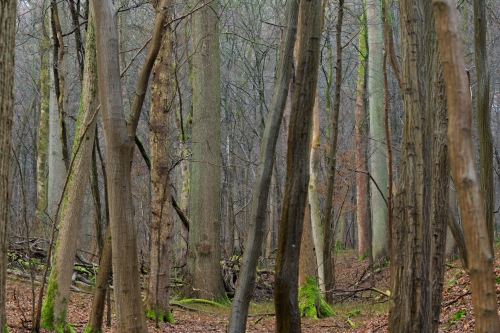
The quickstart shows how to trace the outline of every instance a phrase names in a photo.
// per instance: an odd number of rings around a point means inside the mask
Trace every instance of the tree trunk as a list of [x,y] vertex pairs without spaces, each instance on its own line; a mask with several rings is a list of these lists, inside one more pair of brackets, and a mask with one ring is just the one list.
[[60,18],[59,17],[59,6],[57,2],[52,0],[51,3],[51,25],[53,40],[53,61],[54,87],[57,104],[58,114],[59,112],[58,122],[60,134],[58,138],[60,141],[62,157],[66,170],[69,166],[69,151],[67,139],[67,131],[66,124],[64,119],[65,115],[64,108],[64,101],[66,90],[65,75],[64,71],[66,70],[67,62],[64,58],[65,54],[65,48]]
[[104,314],[104,311],[106,296],[109,290],[109,281],[112,270],[112,253],[111,230],[108,224],[105,236],[102,253],[99,263],[99,270],[96,278],[92,304],[90,320],[86,332],[89,333],[101,333]]
[[309,163],[311,144],[311,134],[312,116],[317,84],[323,15],[322,8],[322,1],[318,0],[300,2],[297,39],[297,53],[296,84],[294,93],[292,97],[292,108],[288,139],[286,187],[281,221],[276,264],[276,273],[274,289],[274,297],[276,316],[276,332],[282,332],[293,333],[301,331],[298,303],[298,264],[305,207],[307,200],[307,189],[309,182]]
[[14,83],[14,57],[15,43],[16,21],[16,0],[8,0],[6,1],[0,1],[0,44],[0,66],[2,69],[0,72],[0,268],[0,333],[7,332],[5,309],[6,300],[7,256],[7,230],[10,212],[9,206],[10,202],[10,158],[13,116],[14,100],[14,95],[13,91]]
[[461,222],[459,210],[458,203],[457,193],[455,188],[450,185],[454,185],[454,181],[450,180],[449,195],[449,208],[448,225],[455,241],[456,242],[461,261],[464,269],[468,268],[467,252],[466,248],[464,232]]
[[131,165],[135,144],[136,131],[142,107],[146,94],[150,74],[161,45],[167,17],[164,5],[160,5],[155,14],[152,40],[143,66],[140,71],[128,121],[125,120],[121,90],[119,60],[118,35],[116,25],[116,13],[110,1],[93,1],[95,12],[99,84],[99,94],[101,102],[102,114],[107,155],[107,185],[109,201],[109,225],[111,229],[113,273],[115,290],[117,321],[117,331],[122,332],[146,332],[147,328],[140,294],[136,231],[133,207],[131,187]]
[[430,260],[430,230],[429,207],[426,193],[430,190],[428,180],[429,170],[426,159],[430,152],[426,142],[427,127],[425,109],[425,91],[424,80],[426,72],[424,58],[427,54],[424,43],[424,4],[406,0],[400,2],[400,14],[402,57],[402,89],[404,112],[404,127],[401,157],[398,174],[399,175],[392,229],[393,241],[391,255],[391,294],[389,316],[389,332],[430,332],[429,324],[430,284],[429,278]]
[[310,209],[309,204],[306,203],[304,214],[304,222],[301,243],[299,261],[299,268],[298,285],[301,286],[306,283],[306,278],[311,278],[315,281],[317,281],[316,276],[317,276],[316,255],[313,239],[311,221]]
[[313,125],[312,142],[310,160],[310,178],[308,192],[308,198],[310,213],[310,220],[314,250],[316,260],[317,274],[320,288],[322,292],[325,292],[324,261],[324,244],[323,229],[320,210],[318,194],[318,189],[319,183],[318,179],[320,171],[320,141],[318,93],[316,93],[315,102],[313,113]]
[[333,193],[335,182],[335,175],[338,133],[338,123],[340,108],[340,98],[342,75],[342,48],[341,39],[343,15],[343,10],[344,0],[339,0],[338,16],[336,28],[336,44],[337,50],[336,63],[335,96],[332,119],[331,120],[332,129],[331,138],[331,145],[328,158],[327,183],[327,188],[326,199],[324,214],[324,246],[323,250],[324,276],[324,283],[326,292],[325,297],[327,303],[332,303],[333,299],[331,291],[334,287],[335,282],[334,249],[334,234]]
[[[151,93],[150,132],[151,166],[152,226],[151,231],[152,245],[150,257],[149,283],[145,301],[146,315],[157,320],[172,322],[173,318],[169,308],[170,289],[171,245],[173,220],[170,185],[170,165],[168,153],[169,147],[169,138],[168,134],[170,113],[173,109],[173,99],[174,95],[172,87],[172,34],[169,25],[164,33],[159,55],[154,66]],[[170,18],[172,1],[163,1],[160,8],[167,7],[166,16]]]
[[371,141],[370,150],[370,168],[372,177],[376,184],[372,184],[372,197],[371,201],[372,219],[372,250],[374,261],[389,255],[389,233],[387,221],[387,214],[388,214],[386,202],[387,192],[387,150],[385,144],[384,109],[384,97],[382,67],[383,44],[382,27],[382,13],[381,2],[376,0],[366,0],[366,10],[369,54],[368,59],[368,90],[370,122],[370,137]]
[[107,318],[108,326],[110,326],[111,320],[110,300],[109,299],[110,292],[109,283],[112,270],[112,253],[111,230],[109,223],[109,200],[107,188],[107,176],[106,169],[99,146],[99,142],[96,137],[95,144],[95,149],[99,156],[101,164],[103,176],[104,186],[105,210],[106,221],[108,221],[107,227],[103,242],[102,250],[100,253],[99,270],[96,278],[89,324],[88,333],[98,333],[102,332],[102,327],[104,312],[104,308],[107,298],[108,308],[108,314]]
[[[34,235],[48,238],[48,227],[50,223],[47,217],[47,188],[48,184],[47,179],[47,168],[49,128],[49,103],[50,99],[49,95],[49,58],[48,53],[50,42],[49,37],[44,33],[40,43],[40,73],[39,77],[40,83],[40,98],[39,115],[37,145],[37,205],[36,218],[34,230]],[[41,7],[44,7],[46,0],[41,0]],[[48,22],[43,17],[43,23]]]
[[358,46],[359,54],[358,59],[358,71],[356,97],[355,122],[356,170],[360,170],[356,174],[356,214],[358,230],[358,255],[371,257],[371,225],[369,215],[369,189],[368,164],[367,147],[368,125],[368,119],[366,114],[365,97],[365,73],[367,51],[366,48],[366,25],[365,18],[363,15],[362,22],[363,26],[359,38]]
[[[58,52],[56,50],[49,54],[49,62],[52,66],[49,70],[49,116],[48,171],[47,206],[48,219],[52,225],[57,218],[56,215],[57,206],[60,200],[65,181],[65,176],[67,172],[66,166],[64,160],[62,143],[61,139],[60,122],[60,116],[58,106],[58,92],[60,88],[59,83],[56,79],[55,75],[57,71],[57,56]],[[56,46],[56,42],[52,37],[51,42]],[[57,7],[57,4],[52,5]]]
[[198,297],[223,301],[227,300],[224,288],[220,266],[220,234],[221,226],[220,219],[221,205],[220,201],[221,195],[221,167],[220,92],[220,60],[218,2],[213,2],[192,14],[193,58],[193,101],[192,156],[195,161],[191,166],[191,179],[190,218],[193,223],[190,227],[188,251],[188,280],[190,285],[187,291],[189,297]]
[[263,239],[267,204],[275,159],[275,152],[280,126],[289,92],[290,80],[293,69],[293,54],[296,37],[299,6],[300,0],[287,2],[283,37],[281,41],[277,78],[274,88],[270,111],[267,119],[260,150],[259,163],[253,191],[249,232],[245,246],[246,250],[243,255],[240,273],[234,298],[232,304],[228,330],[229,333],[245,332],[249,304],[251,299],[256,275],[255,273]]
[[[99,87],[107,155],[108,172],[107,176],[109,201],[109,219],[111,231],[114,280],[117,318],[117,331],[122,332],[148,332],[141,300],[139,281],[139,270],[137,252],[137,245],[131,189],[131,163],[134,146],[134,140],[140,108],[144,99],[142,92],[146,88],[149,75],[151,62],[155,61],[156,55],[150,59],[151,53],[157,50],[158,38],[161,42],[161,34],[157,35],[157,24],[163,24],[163,20],[159,17],[155,18],[155,31],[153,38],[152,45],[147,58],[147,67],[142,69],[134,102],[138,110],[131,111],[131,120],[127,132],[121,92],[118,41],[116,26],[116,14],[111,1],[94,1],[98,61]],[[163,31],[161,26],[158,31]]]
[[491,130],[490,109],[490,73],[488,63],[487,46],[486,42],[487,28],[486,5],[484,0],[474,0],[474,39],[475,59],[477,78],[477,116],[480,156],[480,181],[487,228],[492,252],[495,239],[495,232],[493,210],[494,212],[494,189],[493,166],[493,142]]
[[460,210],[464,225],[464,232],[467,245],[467,253],[475,320],[475,332],[500,332],[500,325],[497,308],[497,302],[493,277],[493,255],[490,244],[481,192],[475,169],[471,127],[472,119],[472,109],[467,76],[465,70],[465,62],[459,25],[458,12],[453,1],[447,0],[433,0],[435,20],[438,33],[439,47],[442,60],[449,118],[448,135],[450,151],[450,161],[453,177],[457,188]]
[[[97,92],[97,66],[95,50],[95,37],[93,19],[93,11],[91,8],[89,16],[89,23],[87,31],[87,51],[85,55],[84,77],[82,89],[82,99],[80,105],[73,148],[72,167],[68,174],[69,179],[61,210],[61,217],[57,243],[52,267],[42,311],[42,326],[48,329],[62,328],[66,331],[70,330],[67,321],[67,307],[70,294],[70,287],[82,216],[85,194],[90,174],[92,149],[94,144],[96,114],[98,105]],[[57,175],[62,178],[61,174]]]

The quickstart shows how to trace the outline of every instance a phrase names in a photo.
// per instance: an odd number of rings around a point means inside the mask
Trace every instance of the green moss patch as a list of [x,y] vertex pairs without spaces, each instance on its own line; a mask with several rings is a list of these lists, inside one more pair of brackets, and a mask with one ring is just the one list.
[[329,317],[334,315],[334,313],[330,306],[326,303],[322,296],[319,288],[314,277],[306,277],[306,282],[300,287],[299,294],[299,309],[302,317],[312,318],[313,319],[324,318]]

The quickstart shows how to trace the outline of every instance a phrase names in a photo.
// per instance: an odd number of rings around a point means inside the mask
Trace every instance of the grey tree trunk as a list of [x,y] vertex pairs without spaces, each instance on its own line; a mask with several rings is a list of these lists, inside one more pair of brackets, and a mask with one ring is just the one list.
[[312,142],[310,158],[310,178],[308,190],[308,199],[310,214],[310,221],[315,255],[318,280],[320,289],[323,293],[326,290],[324,282],[325,281],[324,268],[324,238],[318,194],[318,189],[319,183],[318,179],[320,171],[320,123],[319,116],[318,93],[316,93],[313,115],[313,123]]
[[16,23],[16,0],[0,1],[0,65],[2,69],[0,72],[0,333],[7,332],[5,309],[6,298],[7,256],[7,228],[9,220],[10,211],[9,207],[10,199],[10,160],[13,110],[14,106],[14,95],[13,91],[14,83],[14,55]]
[[[56,89],[56,83],[54,77],[54,71],[51,67],[49,70],[49,130],[48,153],[48,175],[47,198],[47,211],[50,223],[53,223],[56,219],[55,215],[64,185],[66,172],[67,172],[63,157],[59,119],[59,113]],[[53,64],[54,60],[51,52],[49,58],[49,63]]]
[[220,85],[220,64],[218,2],[212,2],[192,14],[193,58],[193,108],[192,149],[191,180],[190,217],[192,223],[189,234],[188,257],[188,279],[193,289],[187,291],[190,296],[227,301],[220,266],[220,235],[221,225],[220,220],[221,176]]
[[[49,221],[47,217],[47,188],[48,184],[47,179],[48,138],[49,132],[49,86],[49,59],[48,52],[50,41],[48,36],[44,34],[41,39],[40,44],[40,70],[39,81],[40,79],[39,115],[37,145],[37,207],[34,231],[34,236],[42,236],[48,239]],[[39,5],[44,8],[47,0],[41,0]],[[45,25],[49,22],[45,19],[42,19]]]
[[256,179],[254,185],[250,218],[250,224],[248,236],[245,246],[246,250],[243,255],[240,274],[232,304],[228,330],[229,333],[245,332],[248,310],[255,281],[257,264],[265,231],[266,210],[275,159],[275,152],[280,126],[288,95],[289,84],[292,71],[294,47],[296,38],[299,7],[300,0],[287,2],[283,36],[280,47],[280,55],[277,78],[274,88],[270,111],[268,116],[260,150],[259,163]]
[[356,214],[358,230],[358,254],[362,256],[366,255],[371,258],[371,228],[369,206],[369,179],[367,174],[368,170],[367,142],[368,130],[368,119],[366,113],[365,97],[366,55],[366,22],[363,22],[362,30],[359,37],[358,48],[359,52],[358,67],[357,89],[356,94],[355,127],[356,145],[356,169],[360,171],[356,173]]
[[297,35],[296,84],[292,98],[290,123],[288,141],[286,187],[279,236],[276,264],[276,274],[274,288],[274,297],[276,317],[276,333],[293,333],[301,331],[301,323],[298,305],[298,265],[305,206],[307,202],[307,189],[309,182],[309,162],[311,146],[311,134],[312,116],[317,84],[323,16],[322,1],[318,0],[301,1],[299,6],[298,31]]
[[377,185],[379,190],[375,186],[375,184],[371,184],[372,190],[371,208],[372,212],[372,247],[373,259],[377,260],[385,256],[389,255],[389,244],[388,215],[386,202],[387,194],[387,148],[385,144],[384,109],[384,97],[382,65],[384,39],[382,35],[382,11],[381,2],[376,0],[367,0],[366,5],[368,41],[368,91],[370,122],[370,171],[373,178]]

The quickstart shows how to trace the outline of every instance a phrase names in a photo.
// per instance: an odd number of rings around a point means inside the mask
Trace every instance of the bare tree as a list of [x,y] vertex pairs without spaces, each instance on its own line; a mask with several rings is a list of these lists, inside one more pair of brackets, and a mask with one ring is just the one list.
[[251,299],[256,276],[255,272],[263,240],[267,203],[269,195],[269,191],[275,158],[274,156],[281,122],[287,98],[292,70],[294,47],[296,39],[298,14],[300,1],[289,1],[287,4],[283,36],[280,47],[280,56],[277,79],[274,87],[273,98],[265,129],[260,151],[259,165],[254,186],[251,211],[250,231],[245,246],[246,250],[243,255],[240,275],[232,304],[228,332],[235,333],[245,331],[249,304]]

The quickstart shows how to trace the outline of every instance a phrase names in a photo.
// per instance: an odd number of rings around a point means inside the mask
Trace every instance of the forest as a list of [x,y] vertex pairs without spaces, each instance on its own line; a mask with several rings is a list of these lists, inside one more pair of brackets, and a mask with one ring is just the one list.
[[497,0],[337,0],[0,0],[0,332],[279,332],[500,332],[499,308],[500,288],[499,233],[500,179],[500,7]]

